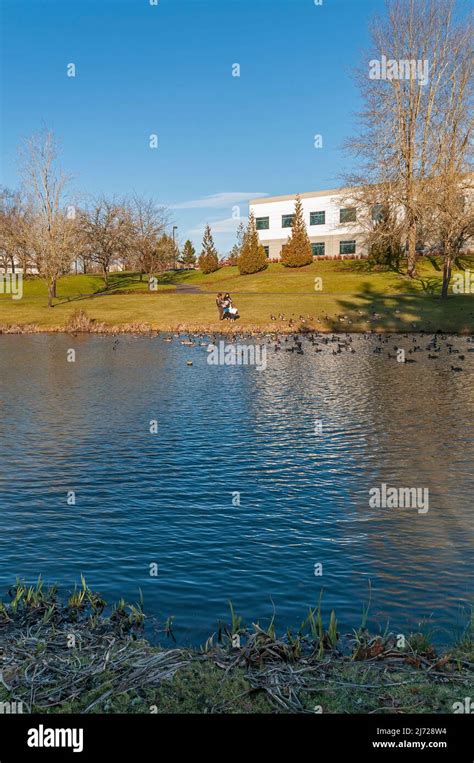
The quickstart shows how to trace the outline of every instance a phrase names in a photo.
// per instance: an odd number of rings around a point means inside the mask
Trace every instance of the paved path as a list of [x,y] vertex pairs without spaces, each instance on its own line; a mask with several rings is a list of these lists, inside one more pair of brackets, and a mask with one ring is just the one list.
[[177,285],[176,286],[176,292],[185,293],[202,293],[199,287],[191,285],[179,284]]

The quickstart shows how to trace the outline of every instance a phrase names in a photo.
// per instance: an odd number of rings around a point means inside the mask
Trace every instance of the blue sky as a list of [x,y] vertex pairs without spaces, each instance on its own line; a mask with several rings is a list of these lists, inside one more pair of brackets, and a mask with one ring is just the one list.
[[[86,194],[104,193],[122,195],[134,192],[154,197],[159,203],[170,205],[181,243],[189,236],[199,250],[203,224],[210,222],[220,253],[225,254],[233,243],[236,223],[231,216],[235,204],[246,217],[250,196],[285,194],[336,187],[351,163],[341,146],[355,128],[354,115],[360,103],[350,74],[368,44],[368,23],[377,10],[383,10],[383,0],[324,0],[320,7],[312,0],[158,0],[157,6],[141,0],[3,0],[3,44],[2,183],[13,187],[18,184],[16,153],[20,140],[47,124],[61,140],[63,165],[74,177],[74,188]],[[149,148],[149,135],[158,134],[158,149]],[[76,77],[67,77],[67,64],[75,63]],[[314,135],[322,134],[323,148],[314,148]],[[232,77],[232,65],[240,64],[240,77]]]

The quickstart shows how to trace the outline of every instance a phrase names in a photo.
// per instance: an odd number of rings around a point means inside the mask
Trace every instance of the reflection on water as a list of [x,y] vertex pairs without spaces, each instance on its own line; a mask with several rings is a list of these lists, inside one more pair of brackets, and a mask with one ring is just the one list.
[[[472,599],[472,514],[474,439],[473,347],[464,337],[449,341],[465,354],[462,373],[453,372],[450,365],[462,365],[443,340],[439,360],[429,360],[427,351],[416,353],[416,364],[401,365],[386,355],[392,345],[412,347],[412,338],[392,337],[381,354],[373,352],[380,340],[353,336],[353,353],[333,354],[333,345],[322,345],[322,353],[305,340],[303,355],[268,349],[268,369],[259,373],[252,367],[209,366],[205,347],[188,348],[159,337],[41,336],[0,336],[0,507],[3,531],[0,542],[0,584],[2,591],[18,576],[32,582],[40,571],[45,579],[68,589],[81,574],[110,600],[122,596],[136,601],[141,587],[149,614],[161,618],[174,614],[178,641],[201,643],[227,613],[229,598],[247,623],[269,617],[275,605],[279,626],[298,626],[324,587],[325,613],[334,606],[342,632],[358,625],[369,582],[373,582],[371,621],[403,631],[431,617],[440,640],[449,640],[466,620]],[[384,482],[397,487],[429,487],[430,511],[423,515],[412,509],[369,508],[369,489]],[[76,363],[65,362],[69,347],[76,348]],[[158,420],[158,435],[148,433],[151,419]],[[149,577],[149,564],[159,565],[158,578]],[[76,490],[76,506],[67,505],[66,496]],[[233,491],[241,492],[241,506],[232,505]],[[323,564],[323,577],[313,574],[316,563]],[[322,421],[323,432],[315,435],[316,420]]]

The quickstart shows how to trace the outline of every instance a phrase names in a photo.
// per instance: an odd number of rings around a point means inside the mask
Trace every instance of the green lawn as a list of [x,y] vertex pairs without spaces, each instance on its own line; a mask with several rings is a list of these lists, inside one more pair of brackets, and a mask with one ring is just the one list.
[[[34,326],[46,330],[64,329],[73,313],[82,308],[89,318],[107,328],[169,330],[237,329],[242,330],[291,330],[305,328],[324,330],[414,330],[464,332],[473,331],[474,299],[472,295],[453,295],[447,300],[440,300],[441,273],[438,265],[424,260],[419,267],[419,277],[413,280],[398,272],[372,272],[362,261],[321,261],[300,269],[288,269],[272,263],[267,270],[250,276],[240,276],[236,267],[226,267],[207,276],[197,271],[180,271],[161,275],[157,292],[148,292],[147,281],[132,273],[112,274],[107,291],[100,275],[69,275],[59,280],[54,309],[47,308],[47,290],[44,282],[37,278],[25,279],[23,300],[12,300],[9,295],[0,295],[0,328]],[[235,324],[218,322],[214,298],[217,291],[230,291],[242,318]],[[322,290],[314,290],[317,277],[322,279]]]

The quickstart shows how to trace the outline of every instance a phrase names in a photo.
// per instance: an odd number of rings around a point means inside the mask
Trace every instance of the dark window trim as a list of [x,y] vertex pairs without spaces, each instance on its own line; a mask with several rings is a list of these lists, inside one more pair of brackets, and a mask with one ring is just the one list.
[[383,203],[376,203],[372,205],[371,213],[371,217],[373,222],[379,222],[384,219],[385,209]]
[[[263,217],[259,217],[255,218],[256,228],[258,230],[268,230],[270,226],[269,225],[269,216],[265,216]],[[266,221],[267,225],[259,225],[262,221]]]
[[[294,217],[294,213],[290,213],[292,214],[283,214],[282,217],[282,228],[291,228],[293,223]],[[284,219],[287,218],[291,218],[291,224],[284,224]]]
[[[344,224],[349,223],[353,223],[357,221],[357,208],[353,207],[348,207],[350,208],[340,208],[340,223]],[[343,220],[342,217],[343,217],[343,213],[348,213],[350,212],[354,212],[354,218],[352,219]]]
[[[310,212],[310,226],[314,226],[327,224],[326,223],[326,211],[324,210],[317,210],[319,211]],[[323,222],[312,222],[312,217],[316,215],[323,215]]]
[[[340,240],[339,243],[339,254],[354,254],[356,253],[357,245],[357,241],[353,239],[349,240]],[[353,251],[349,252],[345,251],[343,251],[343,246],[346,245],[350,245],[348,244],[353,245]]]

